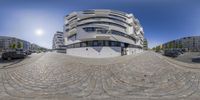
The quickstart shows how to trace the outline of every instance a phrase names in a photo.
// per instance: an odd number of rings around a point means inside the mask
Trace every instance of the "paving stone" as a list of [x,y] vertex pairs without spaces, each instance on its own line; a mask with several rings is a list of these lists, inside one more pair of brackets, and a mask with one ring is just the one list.
[[96,59],[74,57],[63,54],[55,53],[51,53],[37,54],[33,55],[26,59],[18,63],[0,69],[0,99],[5,100],[67,100],[135,100],[194,100],[200,97],[200,87],[199,83],[200,75],[200,69],[198,69],[199,64],[186,64],[182,62],[175,61],[152,52],[146,52],[138,54],[127,56],[118,57],[114,58]]

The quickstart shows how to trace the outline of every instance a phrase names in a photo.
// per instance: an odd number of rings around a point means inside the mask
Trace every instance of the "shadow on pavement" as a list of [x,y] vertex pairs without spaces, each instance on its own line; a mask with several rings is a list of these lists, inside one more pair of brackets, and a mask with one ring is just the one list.
[[19,63],[25,59],[15,59],[8,61],[10,60],[4,60],[0,58],[0,64],[4,64],[0,69],[13,65]]

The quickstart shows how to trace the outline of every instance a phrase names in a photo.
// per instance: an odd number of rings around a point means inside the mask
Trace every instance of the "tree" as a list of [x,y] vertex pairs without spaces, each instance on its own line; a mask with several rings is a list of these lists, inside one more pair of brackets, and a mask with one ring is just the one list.
[[171,41],[169,44],[169,49],[173,48],[173,43]]
[[17,48],[20,48],[20,50],[23,46],[22,42],[17,42]]
[[159,52],[160,50],[160,46],[157,46],[156,48],[156,52]]
[[155,52],[156,48],[155,47],[152,48]]
[[183,48],[182,44],[178,43],[176,44],[176,48],[181,48],[179,49]]
[[17,47],[15,43],[13,43],[11,48],[14,49],[18,48]]

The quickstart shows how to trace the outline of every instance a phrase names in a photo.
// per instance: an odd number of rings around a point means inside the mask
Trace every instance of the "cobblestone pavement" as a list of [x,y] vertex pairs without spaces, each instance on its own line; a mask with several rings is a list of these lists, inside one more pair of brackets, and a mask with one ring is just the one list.
[[199,83],[200,75],[200,64],[190,64],[177,61],[173,60],[152,52],[145,52],[140,54],[135,55],[112,58],[100,59],[88,59],[69,56],[63,54],[53,53],[48,53],[36,55],[30,58],[13,65],[7,66],[0,69],[0,100],[199,100],[200,96],[200,87]]

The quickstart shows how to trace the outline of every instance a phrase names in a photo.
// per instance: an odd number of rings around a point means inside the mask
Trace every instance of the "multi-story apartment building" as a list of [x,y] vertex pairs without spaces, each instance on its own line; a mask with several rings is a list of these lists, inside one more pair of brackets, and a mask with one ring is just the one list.
[[198,51],[199,53],[200,49],[200,36],[189,36],[191,37],[186,37],[174,40],[166,43],[162,44],[162,48],[160,49],[166,49],[177,48],[181,48],[186,49],[186,50],[195,52]]
[[144,50],[148,50],[148,43],[147,39],[144,39],[143,48]]
[[64,36],[63,32],[61,32],[57,31],[54,35],[53,40],[53,44],[52,49],[57,50],[57,49],[61,49],[61,46],[64,45]]
[[1,36],[0,37],[0,51],[3,51],[10,50],[18,48],[26,50],[30,50],[31,46],[30,42],[13,37]]
[[32,45],[31,43],[31,51],[35,51],[34,52],[38,51],[41,47],[38,45],[33,43]]
[[30,42],[20,39],[13,37],[4,36],[0,36],[0,52],[13,50],[16,49],[23,49],[25,51],[31,50],[31,51],[46,50],[46,48],[39,46],[35,44],[31,44]]
[[99,58],[104,57],[112,57],[124,55],[128,55],[137,53],[142,52],[143,45],[144,39],[144,34],[143,29],[140,24],[138,19],[137,19],[132,15],[134,14],[128,14],[120,11],[108,10],[102,10],[98,9],[100,10],[88,10],[76,12],[71,13],[65,17],[65,25],[64,34],[65,44],[67,48],[66,53],[69,55],[79,56],[86,57],[95,57]]

